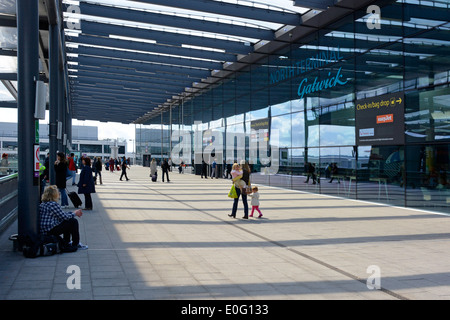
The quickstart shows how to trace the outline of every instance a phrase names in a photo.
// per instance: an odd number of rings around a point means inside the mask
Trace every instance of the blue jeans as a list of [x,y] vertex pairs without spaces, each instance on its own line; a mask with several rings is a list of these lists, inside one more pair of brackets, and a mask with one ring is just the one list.
[[[236,216],[237,209],[240,196],[241,196],[241,192],[239,187],[236,187],[236,192],[238,197],[234,199],[234,201],[231,215],[234,217]],[[248,209],[247,196],[246,194],[242,194],[242,199],[244,206],[244,217],[248,217]]]
[[71,171],[69,170],[71,174],[72,180],[72,184],[76,184],[76,171]]
[[69,205],[68,200],[67,193],[66,195],[66,190],[64,189],[57,189],[60,191],[61,197],[61,206],[67,206]]

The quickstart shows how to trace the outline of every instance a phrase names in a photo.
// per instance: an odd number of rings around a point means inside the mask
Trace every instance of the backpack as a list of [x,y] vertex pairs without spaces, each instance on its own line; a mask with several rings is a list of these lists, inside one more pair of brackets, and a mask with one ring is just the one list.
[[49,256],[63,252],[63,241],[60,236],[50,235],[42,235],[34,236],[26,235],[24,236],[19,236],[19,243],[21,244],[23,255],[27,258],[35,258],[41,256]]

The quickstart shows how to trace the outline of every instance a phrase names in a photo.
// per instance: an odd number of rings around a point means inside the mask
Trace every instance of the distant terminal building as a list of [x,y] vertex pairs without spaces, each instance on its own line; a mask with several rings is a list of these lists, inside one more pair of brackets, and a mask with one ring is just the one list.
[[[98,128],[94,126],[72,126],[72,144],[66,148],[67,152],[73,152],[78,155],[85,155],[89,157],[100,157],[103,159],[109,159],[111,156],[111,147],[118,146],[118,157],[122,157],[126,155],[126,140],[109,139],[105,140],[99,140],[98,135]],[[0,122],[0,154],[4,153],[8,154],[9,166],[13,171],[17,166],[18,142],[18,128],[16,123],[10,123]],[[41,123],[39,130],[40,154],[42,160],[44,159],[49,150],[49,134],[48,125],[42,125]]]

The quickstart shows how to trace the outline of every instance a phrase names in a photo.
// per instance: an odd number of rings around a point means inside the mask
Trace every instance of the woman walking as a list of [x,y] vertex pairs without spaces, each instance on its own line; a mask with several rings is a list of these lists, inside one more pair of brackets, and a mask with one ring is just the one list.
[[151,177],[153,182],[156,182],[157,176],[157,164],[155,159],[153,158],[150,164],[150,177]]
[[56,185],[61,195],[61,207],[63,208],[67,208],[69,204],[67,195],[66,190],[66,185],[68,169],[68,164],[64,153],[58,151],[57,155],[57,159],[55,162],[54,167],[56,175]]
[[84,165],[82,171],[81,169],[80,177],[78,185],[78,194],[84,194],[85,200],[85,210],[93,210],[93,205],[91,195],[91,193],[95,193],[95,188],[93,176],[92,177],[91,161],[89,157],[87,157],[82,159]]

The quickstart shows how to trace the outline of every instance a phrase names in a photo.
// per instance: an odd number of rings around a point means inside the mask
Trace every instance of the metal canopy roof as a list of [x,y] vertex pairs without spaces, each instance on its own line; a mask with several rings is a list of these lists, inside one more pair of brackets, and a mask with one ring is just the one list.
[[[235,72],[326,24],[374,1],[334,0],[314,0],[304,1],[282,0],[276,2],[267,0],[250,1],[246,0],[137,0],[133,1],[119,0],[39,0],[40,30],[40,56],[42,64],[42,77],[48,81],[49,74],[48,47],[50,21],[56,20],[54,7],[59,7],[64,20],[65,42],[65,59],[67,66],[68,95],[72,109],[72,117],[79,120],[93,120],[129,123],[145,123],[182,99],[186,99],[211,85],[224,79]],[[5,0],[5,9],[0,6],[0,27],[14,27],[16,22],[14,14],[15,0]],[[14,74],[2,74],[5,81],[15,80]],[[2,55],[10,54],[2,48]],[[9,102],[2,106],[12,106]]]
[[[390,3],[394,0],[284,0],[284,9],[272,4],[280,2],[265,0],[252,1],[246,0],[80,0],[39,0],[40,20],[40,56],[42,64],[41,77],[48,80],[48,39],[49,21],[56,19],[51,8],[58,1],[63,12],[65,39],[65,60],[67,64],[67,87],[73,118],[81,120],[93,120],[129,123],[150,123],[152,118],[161,116],[161,112],[179,103],[226,79],[234,73],[295,42],[299,42],[313,32],[373,3]],[[448,11],[444,8],[430,8],[426,10],[416,5],[411,4],[408,12],[424,19],[448,21]],[[16,22],[14,12],[15,0],[4,0],[0,6],[0,27],[13,28]],[[354,48],[354,39],[340,38],[341,47]],[[14,72],[0,74],[3,83],[16,80]],[[2,47],[0,56],[15,56],[14,48]],[[420,45],[415,51],[427,51],[426,45]],[[382,17],[389,19],[389,12],[385,10]],[[360,41],[360,49],[364,50],[364,41]],[[0,105],[10,107],[12,103],[7,102]],[[391,31],[397,27],[392,24]],[[80,9],[71,12],[74,7]]]
[[178,100],[187,97],[204,84],[218,81],[230,72],[222,72],[223,69],[237,63],[239,59],[255,52],[255,45],[263,40],[267,43],[275,39],[275,32],[285,25],[300,25],[302,17],[300,14],[309,10],[305,8],[296,8],[290,0],[291,10],[281,9],[272,5],[246,1],[229,2],[206,0],[173,1],[159,0],[142,0],[138,1],[79,1],[80,15],[65,14],[65,19],[74,18],[80,19],[80,30],[66,30],[66,43],[68,56],[71,99],[75,118],[130,123],[144,123]]
[[[233,1],[189,0],[89,1],[79,1],[80,15],[65,14],[66,21],[70,18],[80,19],[80,30],[66,30],[66,43],[68,56],[71,99],[75,118],[132,123],[146,123],[171,106],[209,86],[295,40],[306,33],[317,30],[321,25],[343,16],[373,1],[360,1],[357,6],[354,1],[314,0],[303,2],[289,0],[283,9],[271,4],[245,0]],[[301,32],[293,29],[303,27]],[[291,33],[287,39],[285,33]],[[327,11],[332,13],[323,16]]]

